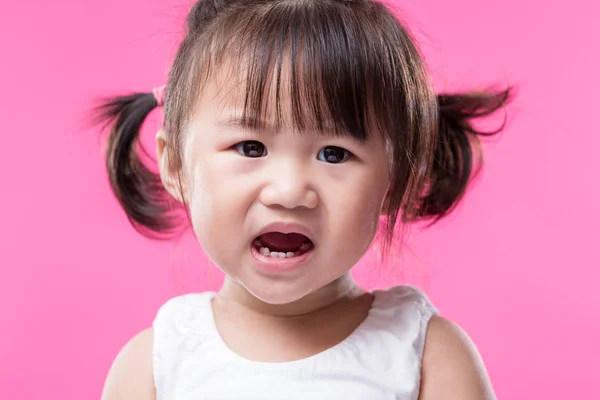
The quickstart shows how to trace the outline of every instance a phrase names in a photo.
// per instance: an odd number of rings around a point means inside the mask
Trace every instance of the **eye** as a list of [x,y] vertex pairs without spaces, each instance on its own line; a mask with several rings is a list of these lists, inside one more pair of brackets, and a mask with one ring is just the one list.
[[266,147],[261,143],[257,141],[244,141],[232,146],[236,151],[242,155],[251,158],[257,158],[265,156],[267,153]]
[[341,163],[347,160],[352,154],[347,150],[343,148],[335,146],[328,146],[321,149],[318,154],[317,157],[318,160],[333,164]]

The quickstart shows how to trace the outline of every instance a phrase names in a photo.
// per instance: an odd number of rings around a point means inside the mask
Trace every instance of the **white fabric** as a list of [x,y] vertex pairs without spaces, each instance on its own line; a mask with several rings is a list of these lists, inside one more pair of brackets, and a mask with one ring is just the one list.
[[159,310],[153,325],[154,329],[153,361],[157,400],[238,400],[242,399],[279,400],[392,400],[412,400],[418,398],[420,383],[420,368],[428,320],[438,312],[423,292],[413,286],[399,286],[385,291],[375,291],[373,305],[365,321],[345,340],[330,349],[305,359],[282,363],[266,363],[247,360],[230,350],[219,335],[214,322],[211,303],[214,293],[189,294],[171,299]]

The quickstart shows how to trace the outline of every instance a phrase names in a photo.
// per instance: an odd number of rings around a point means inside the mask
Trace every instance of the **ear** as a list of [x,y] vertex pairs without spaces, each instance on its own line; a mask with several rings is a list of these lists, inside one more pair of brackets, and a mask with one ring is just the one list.
[[168,147],[168,143],[166,137],[166,132],[162,129],[156,133],[156,153],[160,176],[163,186],[171,196],[180,202],[184,203],[184,194],[186,190],[185,183],[182,179],[180,183],[180,177],[181,171],[173,169],[170,157],[173,157],[173,151]]

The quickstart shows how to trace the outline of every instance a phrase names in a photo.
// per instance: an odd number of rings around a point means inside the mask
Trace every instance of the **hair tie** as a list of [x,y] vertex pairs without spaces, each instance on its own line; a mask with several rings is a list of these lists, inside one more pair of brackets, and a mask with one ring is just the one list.
[[158,108],[159,107],[163,107],[165,103],[165,99],[166,85],[164,85],[159,87],[155,87],[152,91],[153,94],[156,100]]

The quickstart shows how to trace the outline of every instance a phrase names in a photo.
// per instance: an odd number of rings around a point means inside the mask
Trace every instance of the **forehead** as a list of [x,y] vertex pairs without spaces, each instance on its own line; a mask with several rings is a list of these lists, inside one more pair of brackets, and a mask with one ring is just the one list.
[[366,127],[369,116],[367,100],[349,99],[343,89],[338,92],[332,90],[316,79],[317,75],[300,60],[292,61],[288,55],[269,62],[251,63],[246,56],[232,61],[231,57],[216,64],[199,84],[196,115],[200,114],[213,120],[235,119],[237,125],[255,130],[286,131],[294,131],[298,132],[313,131],[323,134],[337,136],[348,136],[360,142],[366,142],[374,130]]
[[[206,107],[218,116],[234,115],[242,118],[246,124],[257,129],[265,128],[311,130],[316,127],[311,125],[316,121],[314,110],[308,105],[309,97],[323,97],[318,87],[298,89],[304,85],[304,78],[297,74],[288,58],[282,59],[280,65],[274,62],[269,65],[256,66],[245,57],[238,60],[224,60],[208,74],[205,80],[200,85],[198,107],[201,109]],[[331,129],[333,124],[323,116],[326,104],[320,104],[320,118],[323,122],[325,129]]]

